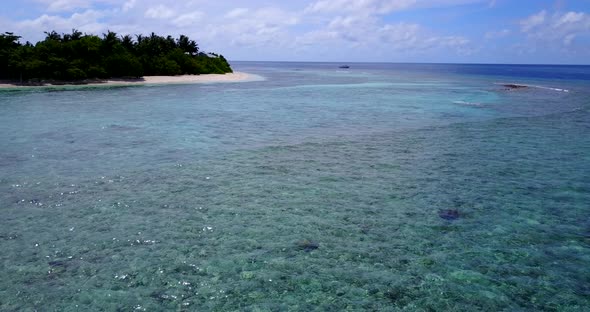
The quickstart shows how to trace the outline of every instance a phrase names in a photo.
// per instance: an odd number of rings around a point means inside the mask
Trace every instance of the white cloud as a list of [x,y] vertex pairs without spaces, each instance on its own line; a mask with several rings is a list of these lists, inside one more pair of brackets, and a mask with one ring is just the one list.
[[350,12],[354,12],[359,15],[378,14],[387,14],[392,12],[405,10],[413,8],[430,8],[452,6],[473,3],[485,2],[486,0],[405,0],[319,0],[307,6],[304,12],[311,13],[327,13]]
[[299,23],[299,19],[297,14],[273,7],[264,7],[256,9],[237,9],[224,14],[225,19],[220,23],[209,23],[203,34],[206,38],[216,38],[230,42],[235,47],[246,47],[266,45],[270,48],[274,48],[287,45],[291,36],[290,28]]
[[571,45],[576,36],[576,34],[569,34],[565,36],[563,40],[564,45],[568,46]]
[[16,27],[26,35],[39,39],[44,36],[41,31],[48,31],[69,32],[73,29],[77,29],[83,32],[98,34],[106,28],[106,26],[98,20],[104,16],[102,12],[91,10],[87,10],[81,13],[75,13],[68,17],[53,16],[45,14],[35,19],[29,20],[24,20],[16,24]]
[[429,30],[418,24],[401,22],[383,24],[380,19],[373,17],[348,16],[344,17],[336,17],[327,23],[326,27],[320,30],[315,30],[297,37],[295,45],[302,45],[310,48],[324,46],[330,46],[335,50],[377,50],[400,54],[411,52],[415,54],[426,53],[435,49],[448,49],[460,54],[467,54],[471,51],[469,47],[470,41],[462,36],[441,36],[433,34]]
[[383,14],[398,10],[409,8],[417,2],[416,0],[359,0],[320,0],[306,7],[306,12],[355,12],[361,14]]
[[88,0],[37,0],[37,2],[47,5],[47,11],[52,12],[69,11],[80,8],[89,8],[92,1]]
[[522,31],[527,32],[544,23],[546,18],[546,11],[544,10],[536,14],[532,15],[525,19],[520,22]]
[[202,20],[204,13],[199,11],[194,11],[192,12],[186,13],[181,15],[177,17],[172,20],[172,24],[179,27],[185,27],[189,26],[194,25]]
[[587,24],[587,21],[588,17],[585,13],[579,12],[570,12],[563,14],[561,17],[557,16],[554,18],[555,20],[553,27],[561,27],[569,25],[580,25]]
[[432,0],[428,1],[418,0],[317,0],[306,7],[303,11],[305,18],[324,17],[315,21],[316,27],[312,30],[297,36],[295,42],[297,46],[302,46],[312,49],[331,47],[332,51],[344,50],[353,52],[363,50],[367,53],[376,53],[376,51],[388,51],[389,57],[393,57],[393,53],[400,55],[427,53],[437,49],[443,49],[449,52],[463,55],[468,54],[473,50],[469,48],[470,42],[467,38],[459,35],[448,36],[437,34],[430,29],[424,27],[417,23],[410,23],[401,21],[388,23],[384,22],[383,16],[393,12],[421,8],[452,6],[461,4],[481,2],[487,4],[487,0]]
[[175,15],[175,11],[163,5],[159,5],[157,6],[148,8],[145,12],[144,16],[149,18],[158,19],[168,19],[174,16]]
[[501,29],[503,30],[496,31],[492,31],[486,32],[485,36],[483,37],[487,40],[489,40],[503,38],[511,34],[512,32],[511,30],[507,29]]
[[[102,5],[114,6],[118,5],[123,1],[119,0],[30,0],[44,5],[47,12],[72,12],[76,10],[83,9],[89,9],[94,7],[99,4]],[[129,0],[123,4],[123,8],[129,5],[133,5],[136,0]]]
[[[584,32],[577,31],[588,17],[584,12],[567,12],[553,17],[550,13],[543,11],[522,20],[515,30],[501,29],[489,32],[477,39],[473,30],[455,31],[444,31],[445,27],[432,26],[427,28],[425,19],[439,17],[428,21],[429,26],[439,23],[454,23],[453,17],[446,17],[450,11],[440,13],[435,10],[417,11],[424,8],[450,8],[457,5],[478,4],[477,8],[486,10],[497,1],[491,0],[309,0],[288,2],[275,0],[225,1],[184,0],[25,0],[44,4],[42,11],[26,21],[15,21],[5,14],[4,21],[0,13],[0,27],[23,35],[24,40],[38,40],[44,38],[43,31],[69,32],[73,28],[99,35],[109,29],[122,34],[148,34],[153,31],[159,34],[177,36],[181,34],[187,35],[198,42],[200,47],[207,51],[223,52],[226,56],[244,59],[267,59],[269,55],[282,59],[303,59],[312,60],[321,55],[327,60],[336,57],[343,59],[350,57],[357,60],[420,60],[416,55],[428,55],[431,60],[437,60],[439,55],[457,60],[461,56],[474,52],[473,46],[485,45],[492,46],[494,40],[508,36],[540,40],[541,33],[558,38],[550,29],[559,29],[560,43],[573,45],[585,39]],[[515,33],[519,29],[524,32]]]
[[320,42],[324,42],[324,43],[332,41],[338,39],[339,33],[335,31],[321,30],[313,30],[297,37],[295,43],[298,48],[316,45]]
[[233,9],[227,13],[226,13],[224,17],[227,18],[232,19],[242,17],[246,15],[249,11],[247,8],[236,8],[234,9]]
[[454,51],[458,54],[464,56],[472,55],[474,53],[478,51],[478,49],[471,46],[471,41],[465,37],[459,36],[445,36],[437,38],[437,42],[440,47],[448,48]]
[[137,0],[129,0],[124,3],[122,7],[123,12],[126,12],[134,8],[136,4]]
[[537,42],[570,46],[578,36],[585,35],[590,35],[590,15],[582,12],[571,12],[561,13],[557,12],[550,16],[544,10],[521,21],[522,31],[527,35],[529,39]]

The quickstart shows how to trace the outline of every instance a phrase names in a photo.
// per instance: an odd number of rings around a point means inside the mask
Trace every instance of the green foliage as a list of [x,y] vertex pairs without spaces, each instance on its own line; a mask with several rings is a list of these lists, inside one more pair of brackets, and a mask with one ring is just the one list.
[[179,65],[175,61],[162,56],[155,58],[151,59],[152,64],[150,68],[153,75],[177,75],[182,73]]
[[129,35],[118,36],[115,32],[108,31],[101,37],[82,33],[74,28],[70,34],[60,34],[54,31],[46,32],[45,39],[33,45],[29,43],[22,44],[18,41],[21,37],[9,32],[0,35],[0,79],[21,80],[35,80],[42,79],[76,81],[91,78],[105,79],[111,77],[140,77],[144,75],[165,75],[225,73],[232,72],[230,65],[223,56],[215,54],[207,54],[200,52],[197,43],[183,34],[176,39],[171,36],[163,37],[152,33],[148,36],[138,35],[135,38]]
[[13,34],[13,33],[7,32],[0,35],[0,73],[6,73],[2,75],[8,75],[12,74],[15,70],[15,66],[19,65],[21,61],[21,57],[18,51],[20,45],[19,41],[20,37]]
[[109,77],[110,76],[106,70],[101,66],[90,66],[87,71],[87,73],[88,77],[99,78],[104,79]]
[[123,54],[115,54],[110,56],[105,59],[104,64],[105,69],[106,67],[106,72],[110,73],[110,76],[118,77],[122,77],[126,76],[131,77],[139,77],[143,76],[144,70],[142,65],[137,58],[129,53]]
[[66,70],[66,74],[65,77],[67,80],[82,80],[87,78],[87,77],[86,73],[78,68],[74,67]]

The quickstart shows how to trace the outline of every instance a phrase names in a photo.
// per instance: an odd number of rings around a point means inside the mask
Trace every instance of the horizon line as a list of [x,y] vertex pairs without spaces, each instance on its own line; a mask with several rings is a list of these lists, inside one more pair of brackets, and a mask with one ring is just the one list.
[[346,64],[405,64],[428,65],[509,65],[532,66],[590,66],[590,63],[586,64],[564,63],[495,63],[473,62],[458,63],[456,62],[401,62],[379,61],[288,61],[266,60],[227,60],[230,62],[257,62],[280,63],[313,63]]

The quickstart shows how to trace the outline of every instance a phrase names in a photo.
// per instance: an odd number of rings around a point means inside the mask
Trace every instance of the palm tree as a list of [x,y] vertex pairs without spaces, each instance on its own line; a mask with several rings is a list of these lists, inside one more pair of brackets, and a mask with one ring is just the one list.
[[123,46],[126,50],[130,52],[133,51],[134,47],[134,44],[133,39],[130,35],[126,35],[121,37],[121,42]]
[[50,40],[61,41],[62,39],[61,35],[55,31],[50,31],[52,32],[43,32],[47,35],[46,36],[45,40]]
[[197,43],[195,41],[191,40],[186,36],[184,35],[180,35],[179,39],[177,41],[177,46],[185,52],[187,52],[193,55],[197,54],[199,50],[198,47]]

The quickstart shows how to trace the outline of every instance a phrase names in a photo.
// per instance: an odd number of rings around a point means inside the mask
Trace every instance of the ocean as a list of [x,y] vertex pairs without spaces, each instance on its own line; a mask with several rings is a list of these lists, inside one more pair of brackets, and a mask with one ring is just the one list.
[[[232,62],[234,70],[261,75],[265,80],[235,83],[106,87],[60,87],[0,91],[0,311],[453,311],[588,311],[590,302],[590,66],[411,64],[351,64],[348,70],[331,63]],[[526,84],[527,88],[507,88],[504,84]]]

